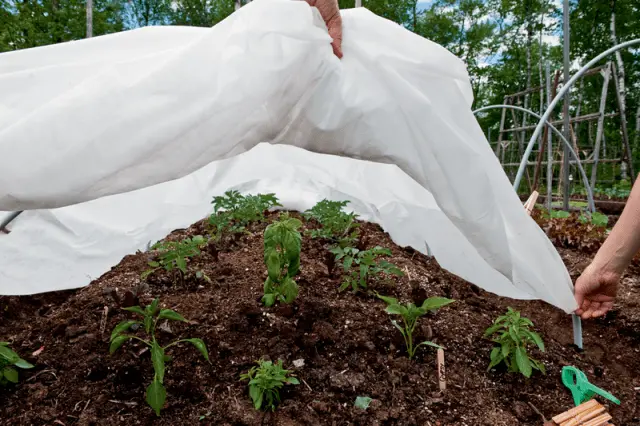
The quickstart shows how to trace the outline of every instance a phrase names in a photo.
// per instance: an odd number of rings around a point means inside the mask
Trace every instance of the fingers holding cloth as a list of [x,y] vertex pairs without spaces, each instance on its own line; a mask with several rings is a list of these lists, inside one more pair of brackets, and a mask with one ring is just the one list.
[[305,0],[310,6],[318,9],[328,29],[328,33],[333,39],[332,44],[333,52],[338,58],[342,58],[343,55],[342,50],[342,21],[337,0]]

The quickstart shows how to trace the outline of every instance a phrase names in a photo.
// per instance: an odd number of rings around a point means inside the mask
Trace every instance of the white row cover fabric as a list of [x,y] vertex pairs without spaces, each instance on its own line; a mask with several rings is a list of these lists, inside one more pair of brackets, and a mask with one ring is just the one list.
[[[202,186],[189,190],[179,178],[196,179],[194,171],[220,177],[213,160],[234,159],[224,165],[225,173],[252,176],[260,180],[253,189],[267,187],[289,202],[312,187],[320,194],[341,192],[370,207],[393,209],[398,216],[395,229],[387,216],[371,213],[398,242],[411,240],[415,248],[424,252],[424,238],[445,267],[490,291],[506,296],[540,298],[569,312],[575,308],[570,277],[550,241],[526,214],[470,110],[472,93],[465,65],[445,49],[363,9],[343,11],[344,36],[342,61],[333,55],[329,36],[317,10],[298,0],[256,0],[212,28],[156,27],[0,55],[0,210],[66,208],[22,214],[10,236],[0,236],[0,294],[25,294],[86,285],[90,275],[103,272],[134,246],[118,238],[119,233],[139,236],[144,243],[202,216],[212,194],[223,192],[222,180]],[[372,178],[353,180],[352,170],[337,171],[334,157],[307,156],[279,147],[277,151],[261,150],[277,167],[256,156],[235,157],[262,142],[292,145],[308,151],[396,165],[410,178],[382,166],[348,160],[341,167],[371,170]],[[36,278],[36,257],[54,271],[63,251],[70,257],[67,265],[77,277],[70,281]],[[176,179],[165,188],[178,188],[192,212],[180,214],[182,203],[153,192],[162,186],[142,189]],[[284,170],[294,170],[285,182],[281,175]],[[307,170],[291,162],[305,159]],[[238,179],[223,182],[231,186],[245,181]],[[405,189],[413,181],[422,189]],[[115,215],[107,221],[105,212]]]

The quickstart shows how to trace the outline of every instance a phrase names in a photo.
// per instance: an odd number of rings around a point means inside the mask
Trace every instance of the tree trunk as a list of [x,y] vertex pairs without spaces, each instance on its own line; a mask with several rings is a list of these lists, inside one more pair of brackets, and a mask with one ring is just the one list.
[[[527,9],[527,48],[526,53],[527,73],[527,77],[526,86],[525,90],[529,90],[531,86],[531,73],[532,69],[531,62],[531,52],[533,36],[533,30],[532,17],[528,8]],[[522,131],[519,146],[519,155],[523,155],[524,150],[525,132],[526,131]],[[524,103],[523,107],[528,110],[529,104],[530,96],[528,92],[524,98]],[[527,123],[527,114],[523,114],[522,127],[526,127]]]

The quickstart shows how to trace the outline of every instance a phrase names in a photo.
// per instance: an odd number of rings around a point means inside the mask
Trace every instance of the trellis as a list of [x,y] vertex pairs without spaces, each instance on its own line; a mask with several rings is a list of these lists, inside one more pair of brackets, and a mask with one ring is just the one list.
[[[591,165],[590,182],[592,189],[598,181],[598,166],[604,164],[619,164],[622,176],[633,175],[633,166],[626,119],[619,111],[622,111],[615,63],[609,61],[604,65],[588,70],[581,78],[581,89],[585,78],[600,76],[602,80],[602,88],[598,111],[582,114],[582,91],[580,90],[578,105],[574,116],[570,117],[569,125],[570,140],[575,151],[585,157],[580,159],[582,165]],[[517,144],[517,159],[522,157],[526,133],[536,128],[536,125],[526,125],[526,118],[519,119],[514,109],[510,109],[512,127],[506,127],[508,108],[503,108],[500,120],[498,134],[494,152],[505,170],[513,178],[513,168],[522,164],[512,160],[516,151],[512,146]],[[533,161],[527,161],[525,172],[529,186],[533,191],[538,188],[543,166],[547,165],[547,172],[553,173],[553,166],[560,165],[559,176],[563,175],[564,151],[558,148],[551,158],[544,159],[548,138],[548,125],[538,143],[537,158]],[[563,83],[559,69],[554,74],[553,83],[550,85],[550,77],[547,71],[547,87],[539,86],[504,96],[503,105],[523,105],[525,97],[538,93],[541,99],[546,98],[546,106],[555,97],[559,86]],[[604,129],[605,121],[620,116],[621,144],[607,147]],[[611,80],[614,80],[617,110],[607,113],[606,108]],[[585,122],[589,127],[587,144],[580,143],[578,126]],[[565,190],[561,184],[563,179],[558,179],[558,193]],[[564,124],[562,119],[550,123],[554,125]],[[571,160],[569,165],[576,165],[576,160]],[[534,167],[533,176],[529,170]],[[595,122],[595,132],[591,131]]]

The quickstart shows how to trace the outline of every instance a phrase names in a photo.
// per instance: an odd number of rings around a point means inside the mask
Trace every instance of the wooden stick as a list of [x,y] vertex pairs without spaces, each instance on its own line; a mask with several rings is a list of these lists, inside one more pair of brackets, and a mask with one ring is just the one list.
[[446,376],[444,358],[444,349],[437,349],[437,367],[439,387],[441,391],[446,391]]
[[527,201],[525,202],[524,207],[528,215],[530,216],[537,201],[539,194],[538,192],[534,190]]
[[604,414],[588,422],[583,424],[583,426],[602,426],[607,425],[608,421],[612,419],[611,415],[607,413]]
[[588,401],[553,418],[552,420],[559,425],[577,415],[587,410],[600,405],[594,398]]
[[604,406],[597,406],[592,409],[590,409],[584,412],[577,416],[575,417],[581,422],[586,422],[595,418],[599,415],[605,413],[606,409]]

